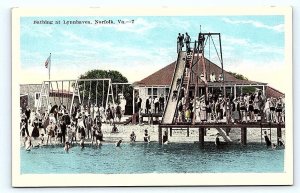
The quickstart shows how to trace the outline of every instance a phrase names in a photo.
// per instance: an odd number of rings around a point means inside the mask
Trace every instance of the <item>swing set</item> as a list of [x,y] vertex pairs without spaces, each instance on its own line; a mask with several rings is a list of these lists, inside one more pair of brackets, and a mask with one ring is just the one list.
[[41,95],[39,99],[40,104],[46,104],[46,108],[52,101],[54,105],[60,104],[65,105],[70,112],[70,114],[72,110],[76,99],[79,104],[90,106],[92,104],[106,108],[110,102],[115,106],[115,102],[113,90],[112,83],[111,79],[80,79],[76,80],[57,80],[43,81],[41,91]]

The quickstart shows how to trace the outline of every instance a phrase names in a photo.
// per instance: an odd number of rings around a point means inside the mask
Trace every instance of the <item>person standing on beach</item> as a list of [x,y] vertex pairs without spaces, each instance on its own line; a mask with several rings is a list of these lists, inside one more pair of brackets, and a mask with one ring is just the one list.
[[121,122],[122,112],[120,104],[117,104],[116,109],[116,121]]
[[52,138],[56,135],[54,133],[56,125],[55,127],[55,125],[52,120],[51,122],[50,120],[49,124],[46,129],[47,133],[47,140],[46,144],[48,145],[48,141],[51,145],[51,138]]
[[66,141],[66,134],[67,126],[65,121],[62,117],[60,121],[61,135],[61,143],[63,143],[63,145]]
[[92,136],[91,130],[93,125],[93,121],[90,114],[88,114],[88,116],[85,120],[85,124],[87,133],[85,134],[87,134],[87,138],[91,138]]
[[95,117],[94,112],[94,104],[91,104],[90,108],[89,112],[90,111],[91,118],[94,119],[94,115]]
[[93,114],[94,116],[91,118],[95,119],[97,115],[100,115],[99,109],[97,105],[97,104],[94,105]]
[[28,126],[28,120],[26,115],[25,114],[24,112],[21,117],[21,121],[25,123],[22,124],[22,127],[24,124],[24,135],[25,137],[25,132],[27,136],[31,136],[29,135]]
[[102,105],[99,109],[99,114],[101,121],[101,122],[105,122],[106,118],[105,110],[103,106]]
[[39,125],[38,118],[36,117],[33,122],[32,125],[33,128],[31,136],[34,138],[40,137],[39,136],[39,127],[38,129]]
[[137,99],[137,102],[138,112],[141,108],[142,100],[139,96]]
[[33,146],[31,140],[31,138],[29,137],[25,137],[25,145],[24,143],[25,149],[26,151],[30,151]]

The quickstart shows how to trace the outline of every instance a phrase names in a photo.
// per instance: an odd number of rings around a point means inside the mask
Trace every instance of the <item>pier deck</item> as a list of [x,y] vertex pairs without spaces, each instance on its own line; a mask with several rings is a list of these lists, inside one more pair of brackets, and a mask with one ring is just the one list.
[[[247,128],[259,128],[262,136],[262,130],[265,129],[277,128],[277,144],[280,137],[281,139],[282,133],[282,128],[285,128],[285,123],[269,123],[265,122],[243,123],[229,123],[221,122],[219,123],[197,123],[193,124],[189,123],[165,124],[159,124],[158,127],[158,140],[161,145],[163,142],[163,138],[166,139],[168,138],[169,134],[172,135],[172,130],[187,130],[187,138],[189,135],[189,129],[192,128],[198,128],[199,130],[199,143],[203,145],[204,145],[204,137],[206,129],[210,128],[214,128],[223,130],[223,129],[227,130],[233,128],[240,128],[241,130],[241,144],[246,146],[247,142]],[[223,131],[225,132],[220,133],[225,140],[226,136],[227,131]],[[165,128],[164,136],[163,137],[162,129]]]

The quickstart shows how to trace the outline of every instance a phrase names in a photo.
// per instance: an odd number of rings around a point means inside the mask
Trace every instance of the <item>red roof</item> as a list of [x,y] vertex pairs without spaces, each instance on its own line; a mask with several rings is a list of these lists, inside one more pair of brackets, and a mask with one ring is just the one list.
[[[145,78],[140,81],[139,81],[134,84],[141,86],[167,86],[171,85],[171,83],[175,67],[175,62],[174,62],[154,73]],[[242,80],[235,78],[235,77],[224,70],[225,82],[225,84],[229,84],[234,85],[234,84],[243,85],[258,85],[256,84],[262,85],[266,85],[266,83],[257,82],[255,81],[246,80]],[[222,68],[221,68],[212,62],[207,59],[205,59],[205,64],[208,80],[210,74],[213,73],[215,74],[217,79],[218,79],[219,74],[223,73],[222,72]],[[203,72],[202,65],[199,63],[193,67],[193,71],[198,71],[198,68],[200,68],[200,72]],[[220,84],[220,82],[209,82],[209,85]],[[193,85],[196,81],[196,77],[194,77],[191,82]],[[202,84],[205,85],[203,81],[197,84]]]
[[174,72],[175,66],[175,62],[172,63],[154,73],[145,78],[140,81],[136,82],[137,85],[144,86],[142,85],[149,86],[168,86],[171,84],[172,78]]
[[272,87],[268,86],[266,86],[266,91],[265,89],[266,97],[268,98],[272,97],[277,98],[286,96],[285,95],[285,94],[277,90]]

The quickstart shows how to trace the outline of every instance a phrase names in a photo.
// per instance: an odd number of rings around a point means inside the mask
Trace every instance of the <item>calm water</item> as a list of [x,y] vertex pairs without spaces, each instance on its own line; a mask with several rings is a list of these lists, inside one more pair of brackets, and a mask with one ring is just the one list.
[[244,147],[240,145],[226,145],[217,148],[212,144],[206,144],[203,148],[196,144],[170,144],[161,146],[156,143],[145,144],[141,143],[135,144],[122,144],[121,148],[114,147],[114,144],[106,144],[98,149],[91,147],[87,147],[82,150],[77,146],[70,149],[69,153],[65,153],[62,147],[44,147],[33,149],[29,152],[21,148],[21,173],[26,174],[30,173],[35,174],[53,174],[68,173],[72,174],[83,173],[110,174],[154,173],[208,173],[231,172],[284,172],[284,149],[279,149],[273,150],[261,144],[249,144]]

